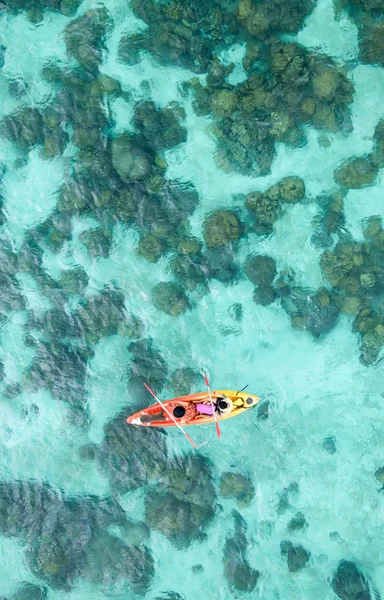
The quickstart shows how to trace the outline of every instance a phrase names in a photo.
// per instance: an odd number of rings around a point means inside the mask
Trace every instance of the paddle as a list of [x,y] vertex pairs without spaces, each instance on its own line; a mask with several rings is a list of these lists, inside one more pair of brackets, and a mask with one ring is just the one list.
[[219,439],[220,439],[221,435],[221,433],[219,425],[217,421],[216,412],[214,409],[209,382],[208,378],[206,374],[203,374],[204,379],[209,392],[210,402],[212,407],[214,419],[216,427],[216,432]]
[[163,409],[174,422],[175,424],[182,432],[188,440],[193,446],[193,447],[197,449],[198,447],[188,434],[185,431],[176,420],[172,414],[160,400],[149,386],[144,382],[144,385],[146,388]]

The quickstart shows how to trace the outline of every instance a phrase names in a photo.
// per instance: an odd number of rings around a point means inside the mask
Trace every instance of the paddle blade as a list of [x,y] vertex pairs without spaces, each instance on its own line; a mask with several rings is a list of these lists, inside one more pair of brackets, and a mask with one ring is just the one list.
[[199,447],[196,444],[188,434],[183,430],[183,432],[185,436],[196,450]]
[[216,420],[216,431],[218,439],[220,439],[221,435],[221,431],[218,423]]
[[208,378],[206,374],[203,374],[203,377],[206,385],[209,389],[209,382]]

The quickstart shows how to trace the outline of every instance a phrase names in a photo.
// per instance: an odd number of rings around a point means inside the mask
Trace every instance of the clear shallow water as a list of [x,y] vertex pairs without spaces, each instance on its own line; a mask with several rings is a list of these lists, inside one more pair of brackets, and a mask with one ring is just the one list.
[[[98,223],[90,214],[72,216],[72,236],[56,254],[46,247],[42,259],[43,270],[55,279],[64,270],[80,265],[90,278],[83,294],[88,299],[111,281],[124,293],[127,310],[143,321],[144,337],[151,337],[171,373],[182,366],[208,372],[213,386],[240,388],[246,385],[271,405],[267,420],[258,420],[256,411],[222,425],[222,439],[217,442],[213,428],[205,427],[190,431],[197,443],[208,442],[198,453],[210,460],[215,489],[222,474],[229,470],[249,474],[256,492],[251,503],[240,511],[246,523],[246,558],[251,567],[261,572],[256,586],[244,596],[251,598],[336,598],[329,583],[341,559],[353,561],[381,595],[384,591],[383,555],[381,546],[383,499],[374,473],[382,464],[382,424],[383,362],[367,367],[359,362],[359,338],[351,329],[353,317],[342,315],[333,330],[317,339],[307,332],[294,330],[279,300],[268,306],[257,305],[252,298],[254,285],[244,277],[231,286],[211,279],[208,294],[190,293],[195,308],[175,318],[157,310],[151,300],[151,289],[160,281],[169,280],[169,254],[153,265],[137,255],[138,231],[118,223],[113,226],[113,247],[108,258],[91,258],[81,240],[81,233]],[[117,56],[122,32],[144,29],[129,7],[117,1],[107,5],[115,24],[108,38],[101,72],[117,79],[130,98],[109,100],[114,135],[133,128],[133,107],[138,100],[152,99],[160,109],[175,100],[184,107],[188,141],[164,152],[168,165],[166,178],[192,182],[200,200],[189,221],[191,233],[202,238],[202,223],[210,211],[237,207],[244,216],[244,194],[269,187],[286,176],[297,175],[305,180],[306,202],[287,205],[271,236],[261,237],[251,232],[239,242],[235,257],[241,265],[249,253],[272,255],[278,271],[294,269],[296,284],[315,291],[326,283],[318,263],[323,250],[312,245],[313,219],[318,212],[317,196],[334,188],[333,172],[345,158],[371,152],[376,124],[383,115],[383,68],[358,63],[357,26],[344,15],[334,20],[332,3],[320,1],[297,36],[298,43],[323,51],[349,67],[348,76],[356,86],[351,112],[353,131],[330,133],[326,149],[319,144],[320,131],[309,127],[306,146],[294,149],[280,142],[269,174],[260,177],[224,173],[214,163],[215,141],[206,130],[212,117],[196,115],[181,86],[194,75],[187,69],[160,65],[148,54],[135,66],[122,65]],[[145,521],[145,496],[156,482],[155,478],[139,489],[120,494],[111,488],[108,470],[81,458],[78,450],[87,443],[103,444],[105,425],[123,409],[128,414],[136,408],[137,394],[128,385],[129,341],[121,335],[106,336],[94,345],[94,355],[88,359],[84,386],[88,394],[89,427],[79,427],[70,420],[68,404],[55,399],[47,388],[31,392],[22,382],[37,350],[25,345],[25,327],[31,311],[42,316],[53,304],[31,275],[17,273],[26,304],[25,310],[9,311],[1,329],[0,358],[4,364],[3,393],[7,384],[22,383],[21,392],[13,398],[1,398],[0,473],[2,481],[43,481],[68,497],[81,498],[84,494],[113,495],[131,519]],[[172,590],[188,600],[198,598],[231,599],[223,567],[223,550],[234,529],[233,510],[238,508],[235,500],[218,497],[215,518],[206,528],[206,538],[179,550],[154,527],[145,543],[152,553],[155,572],[144,597],[152,599]],[[3,12],[0,23],[1,42],[6,48],[4,65],[0,73],[1,118],[25,103],[31,107],[48,101],[54,91],[38,74],[48,59],[68,62],[62,33],[70,18],[48,11],[41,24],[31,25],[23,12],[17,16]],[[35,147],[29,152],[27,163],[16,169],[14,161],[21,153],[10,141],[1,139],[0,158],[6,168],[1,185],[7,219],[2,230],[17,252],[28,230],[44,220],[55,208],[60,187],[77,158],[77,149],[70,142],[62,156],[46,162]],[[0,538],[0,593],[8,598],[26,581],[47,587],[48,599],[137,598],[128,581],[112,575],[103,582],[78,574],[70,588],[49,585],[50,581],[31,569],[27,553],[32,541],[5,535]],[[381,172],[372,187],[349,191],[344,199],[345,229],[354,239],[362,240],[361,219],[383,212]],[[304,547],[311,555],[307,566],[297,573],[290,573],[279,546],[283,539]],[[187,441],[172,431],[164,438],[170,458],[191,454]],[[22,77],[29,87],[23,99],[11,98],[6,85],[10,77]],[[304,514],[308,527],[294,532],[287,531],[288,523],[298,511]],[[279,497],[294,481],[298,488],[289,495],[289,506],[278,511]],[[336,452],[332,455],[323,448],[323,439],[335,437]],[[230,308],[240,301],[243,307],[242,321],[236,321]],[[77,15],[97,6],[92,2],[82,2]],[[73,311],[82,298],[72,295],[67,303]],[[193,573],[192,565],[205,564],[204,573]],[[237,50],[227,60],[241,60],[242,54]],[[172,393],[171,385],[164,385],[162,397]],[[237,80],[247,75],[238,64]]]

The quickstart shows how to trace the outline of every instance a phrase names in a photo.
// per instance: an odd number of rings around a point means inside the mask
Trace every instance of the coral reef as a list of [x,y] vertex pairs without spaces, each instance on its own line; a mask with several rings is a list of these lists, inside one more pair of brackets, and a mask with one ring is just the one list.
[[297,177],[288,177],[281,180],[279,183],[272,186],[262,193],[258,191],[248,193],[246,197],[246,207],[255,221],[254,227],[254,231],[260,235],[273,233],[273,226],[282,213],[284,203],[295,203],[303,199],[305,195],[305,186],[303,180]]
[[281,302],[281,306],[291,318],[292,326],[296,329],[309,331],[315,337],[328,333],[337,323],[341,308],[339,296],[336,291],[330,292],[325,288],[321,288],[315,292],[296,285],[294,281],[294,275],[281,273],[275,283],[275,287]]
[[[124,511],[114,499],[91,496],[68,497],[44,483],[15,481],[0,483],[0,495],[1,531],[3,535],[20,538],[27,546],[26,553],[31,570],[36,576],[54,589],[69,592],[77,576],[88,577],[97,582],[109,583],[119,577],[129,581],[133,589],[146,590],[153,574],[153,562],[147,547],[126,546],[121,540],[110,535],[106,530],[111,525],[124,525],[126,520]],[[22,598],[40,599],[45,597],[44,589],[28,585],[23,590]],[[103,541],[103,552],[97,551],[96,547],[102,537]],[[118,552],[126,557],[126,562],[122,563],[117,557]]]
[[68,16],[72,16],[76,11],[81,3],[81,0],[34,0],[32,3],[31,0],[9,0],[5,7],[11,14],[20,12],[21,11],[27,11],[28,19],[33,23],[38,23],[43,17],[45,11],[50,11],[59,12],[63,15]]
[[[153,318],[169,321],[163,314],[176,317],[192,309],[215,280],[229,287],[245,276],[254,285],[253,300],[263,307],[278,301],[271,312],[283,308],[295,329],[308,331],[315,339],[333,329],[342,313],[353,318],[353,330],[361,336],[361,361],[366,365],[375,363],[384,344],[384,232],[380,217],[374,216],[363,222],[364,243],[354,242],[345,227],[344,200],[349,190],[374,185],[384,164],[384,120],[376,125],[371,154],[347,158],[333,173],[337,189],[317,198],[320,212],[315,218],[312,242],[322,253],[320,263],[327,287],[311,290],[297,284],[294,274],[278,273],[275,259],[253,244],[255,236],[272,236],[277,220],[306,197],[305,181],[293,173],[266,189],[257,181],[242,207],[238,195],[231,204],[225,196],[200,224],[192,217],[201,199],[191,182],[168,178],[187,138],[186,114],[190,120],[190,100],[196,115],[210,118],[209,132],[215,140],[217,165],[225,171],[254,177],[269,173],[279,143],[295,148],[305,144],[308,129],[348,134],[352,126],[349,108],[355,91],[346,69],[329,57],[290,41],[286,34],[297,34],[314,7],[314,0],[246,0],[224,3],[213,0],[132,0],[132,11],[146,25],[138,33],[122,35],[118,57],[127,65],[137,64],[145,51],[160,65],[175,65],[197,75],[179,87],[186,109],[177,103],[163,104],[145,79],[138,90],[126,91],[127,82],[101,72],[114,24],[107,8],[85,8],[74,17],[80,0],[9,0],[0,8],[10,19],[23,10],[33,32],[49,10],[60,14],[68,62],[47,62],[39,74],[51,92],[35,103],[30,79],[2,72],[13,106],[1,121],[1,133],[17,156],[13,168],[22,177],[36,155],[65,169],[54,210],[32,226],[17,243],[2,231],[0,241],[0,324],[12,323],[14,310],[21,313],[24,341],[32,357],[19,383],[0,361],[0,378],[6,405],[17,404],[19,394],[45,389],[67,406],[71,425],[89,425],[87,376],[89,363],[107,337],[120,335],[119,344],[125,346],[129,357],[125,374],[129,396],[135,403],[115,414],[105,425],[101,443],[85,439],[73,451],[82,469],[94,467],[105,477],[113,494],[124,495],[139,489],[143,495],[146,523],[131,521],[115,499],[81,494],[74,496],[37,481],[0,482],[0,532],[19,541],[36,582],[20,584],[11,600],[46,600],[48,587],[68,594],[79,577],[109,594],[114,583],[144,597],[154,574],[154,559],[145,545],[153,529],[179,549],[205,540],[218,508],[213,466],[201,455],[167,453],[167,436],[159,429],[127,427],[126,414],[149,403],[143,382],[177,396],[194,392],[200,376],[186,357],[180,363],[167,353],[167,361],[146,334],[147,324],[132,313],[125,293],[112,281],[97,283],[111,253],[116,256],[121,237],[132,235],[137,242],[135,261],[159,276],[152,283]],[[246,521],[233,511],[234,530],[223,546],[224,575],[231,594],[252,594],[260,575],[247,561]],[[360,55],[363,63],[384,65],[382,0],[352,0],[349,13],[358,25]],[[332,577],[332,590],[343,600],[369,600],[369,582],[352,562],[342,561]],[[222,473],[217,489],[221,498],[235,501],[240,510],[252,505],[255,491],[250,474],[228,471]],[[283,540],[280,550],[290,572],[298,573],[310,563],[311,553],[299,544]],[[239,331],[248,306],[231,287],[229,318]],[[287,534],[295,538],[308,526],[304,514],[294,509],[287,524]],[[83,250],[92,266],[90,274],[75,262],[77,249],[72,254],[72,235],[78,236]],[[244,46],[242,82],[231,78],[239,69],[229,62],[233,46]],[[277,512],[286,512],[299,485],[292,483],[281,492]],[[33,404],[20,407],[24,425],[38,417],[39,408]],[[323,460],[330,461],[337,448],[334,437],[323,440]],[[129,99],[132,115],[123,125],[116,114]],[[257,420],[267,419],[271,405],[267,400],[257,408]],[[6,222],[9,205],[0,197],[0,227]],[[179,592],[161,592],[163,599],[182,600]],[[205,571],[200,561],[191,568],[196,578]],[[5,65],[7,48],[0,47],[0,69]],[[250,233],[250,256],[240,255]],[[48,268],[54,253],[61,271]],[[32,297],[35,291],[49,306],[41,306]],[[384,480],[381,468],[374,473],[380,485]],[[26,300],[22,290],[33,290]]]
[[[217,164],[226,171],[238,171],[246,175],[262,175],[269,172],[275,152],[275,142],[282,142],[297,147],[305,141],[303,125],[309,123],[322,130],[334,131],[350,127],[349,105],[353,97],[353,86],[342,70],[328,57],[310,53],[297,44],[281,43],[272,38],[262,50],[259,46],[255,55],[256,67],[249,56],[255,54],[255,44],[243,63],[249,70],[249,77],[242,83],[231,85],[226,81],[227,71],[215,64],[213,74],[208,70],[206,87],[196,78],[189,82],[188,87],[195,96],[195,106],[200,114],[212,114],[216,121],[210,129],[217,140]],[[286,199],[290,200],[289,192]]]
[[126,413],[120,413],[104,426],[104,439],[95,454],[95,459],[99,467],[107,476],[114,491],[120,494],[136,489],[160,478],[166,467],[167,454],[164,436],[156,430],[147,428],[143,431],[137,428],[127,426],[125,422]]
[[302,3],[295,0],[290,0],[282,5],[278,0],[256,2],[253,0],[240,0],[236,13],[237,19],[250,35],[262,40],[268,38],[272,33],[276,34],[280,32],[289,33],[296,33],[302,28],[305,18],[312,12],[314,5],[313,0],[304,0]]
[[333,287],[332,295],[336,304],[344,314],[355,316],[353,330],[360,333],[362,343],[360,360],[367,366],[375,362],[384,343],[384,317],[376,305],[376,299],[380,297],[384,290],[383,263],[383,254],[384,234],[380,217],[372,217],[363,224],[363,232],[366,239],[364,243],[358,243],[351,241],[339,242],[332,251],[327,250],[321,257],[320,263],[323,272]]

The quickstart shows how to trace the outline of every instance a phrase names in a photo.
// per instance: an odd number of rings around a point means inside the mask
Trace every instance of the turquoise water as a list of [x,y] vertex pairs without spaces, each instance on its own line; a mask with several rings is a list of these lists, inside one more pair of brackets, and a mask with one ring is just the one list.
[[[0,42],[4,59],[0,72],[2,203],[0,286],[1,339],[0,502],[0,597],[15,599],[86,600],[141,598],[178,600],[247,598],[269,600],[320,599],[366,600],[384,594],[382,454],[384,246],[379,225],[371,237],[365,233],[371,216],[384,217],[382,161],[376,127],[384,115],[384,60],[368,60],[361,40],[362,24],[378,26],[384,7],[360,1],[342,9],[329,0],[301,4],[297,25],[287,26],[295,4],[286,15],[273,3],[263,32],[249,31],[237,12],[263,3],[184,3],[185,16],[168,13],[169,27],[191,27],[191,11],[208,41],[204,51],[171,54],[172,36],[162,40],[155,23],[145,25],[140,3],[83,1],[70,15],[69,3],[36,3],[13,0],[0,10]],[[196,453],[179,432],[152,433],[127,427],[123,418],[152,401],[141,384],[147,378],[163,399],[182,393],[173,375],[179,369],[189,369],[182,382],[187,391],[205,389],[201,373],[207,371],[213,388],[246,388],[261,397],[260,408],[221,425],[222,439],[217,439],[213,425],[189,429],[200,448]],[[299,44],[308,62],[307,70],[282,84],[274,108],[252,108],[244,121],[262,120],[269,131],[261,153],[245,166],[239,157],[224,169],[218,157],[223,138],[216,140],[214,128],[240,118],[248,78],[263,73],[266,89],[276,89],[270,60],[277,42]],[[268,229],[261,232],[244,198],[252,192],[265,192],[288,176],[302,179],[306,191],[291,202],[279,199],[281,209]],[[338,116],[332,124],[299,117],[301,103],[315,95],[313,79],[326,64],[341,87],[329,92],[327,75],[318,84],[317,106]],[[198,103],[188,82],[197,77],[203,87],[215,56],[234,69]],[[187,263],[201,270],[181,280],[171,269],[175,256],[183,259],[181,237],[197,237],[203,246]],[[374,176],[354,184],[334,172],[351,157],[367,157]],[[209,214],[232,210],[239,229],[219,231],[216,247],[206,228]],[[174,297],[154,300],[153,290],[161,282],[178,280],[185,312],[169,315]],[[338,243],[353,244],[355,259],[339,259],[337,276],[324,266],[324,252],[338,253]],[[326,232],[323,222],[332,194],[339,194],[338,225]],[[135,118],[135,107],[151,99],[164,123],[145,113],[145,128]],[[146,48],[135,59],[133,45],[123,54],[121,43],[142,31]],[[226,21],[215,38],[207,22],[219,5]],[[272,257],[274,268],[258,266],[250,276],[249,256]],[[247,71],[245,49],[257,40],[260,57]],[[139,243],[150,232],[161,249],[154,263],[152,252]],[[236,146],[238,157],[256,150],[255,134]],[[237,94],[219,105],[210,98],[220,88]],[[124,157],[117,159],[117,138],[130,131]],[[227,472],[238,475],[237,489],[226,490]],[[42,116],[17,117],[26,106],[39,110]],[[303,136],[294,144],[283,127],[285,115],[291,115],[287,133]],[[269,301],[254,301],[255,282],[267,297]],[[269,153],[271,138],[274,151],[269,168],[259,166]],[[104,30],[106,15],[89,11],[107,7],[111,24]],[[179,105],[175,118],[162,111],[172,103]],[[298,84],[299,102],[285,100]],[[198,69],[190,61],[195,56],[208,58]],[[47,76],[47,65],[59,65],[61,72]],[[177,180],[178,199],[167,182]],[[148,13],[163,5],[144,3]],[[86,232],[102,227],[100,239]]]

